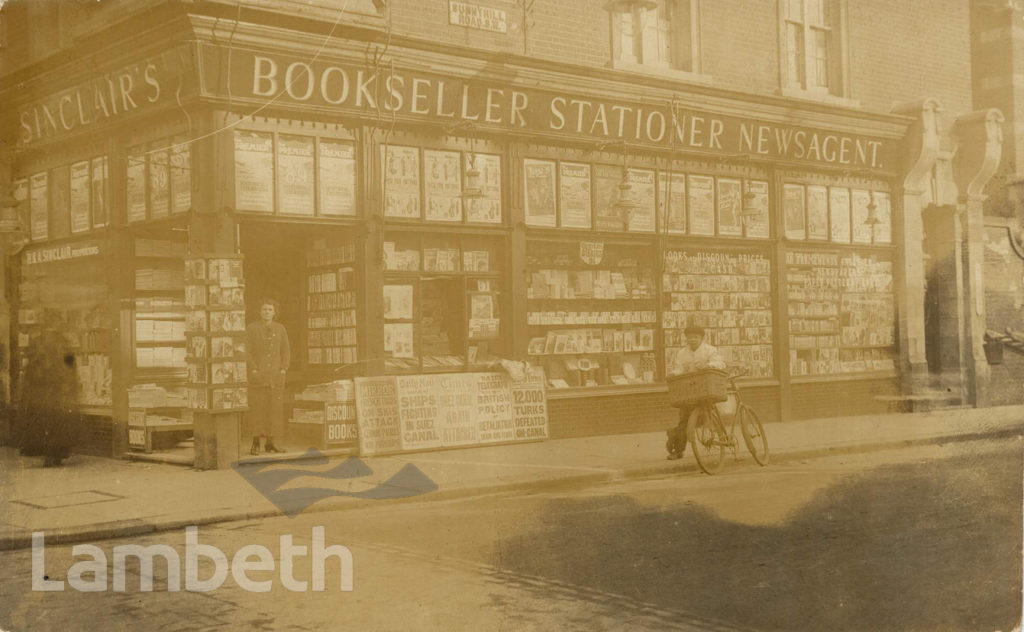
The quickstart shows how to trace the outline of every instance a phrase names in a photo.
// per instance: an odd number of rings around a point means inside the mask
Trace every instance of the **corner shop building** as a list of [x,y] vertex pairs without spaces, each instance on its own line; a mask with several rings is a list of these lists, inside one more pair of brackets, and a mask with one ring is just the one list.
[[[452,374],[483,371],[489,358],[517,358],[545,369],[550,437],[652,430],[672,422],[664,381],[666,360],[681,346],[684,325],[699,322],[730,361],[750,369],[743,392],[766,420],[864,414],[927,398],[935,385],[952,386],[961,404],[985,405],[988,371],[983,350],[984,308],[981,292],[981,191],[998,162],[1001,119],[996,111],[963,114],[952,129],[960,149],[951,155],[937,123],[939,105],[925,98],[887,115],[513,57],[403,42],[378,59],[366,54],[366,42],[240,25],[229,47],[213,18],[195,15],[166,25],[163,38],[125,39],[96,54],[97,65],[64,59],[7,80],[5,134],[13,155],[14,183],[32,240],[12,262],[12,349],[23,351],[49,310],[60,312],[78,348],[84,400],[96,441],[117,455],[127,449],[131,411],[170,418],[223,411],[235,425],[246,404],[240,327],[257,318],[260,297],[276,298],[293,344],[288,397],[312,385],[355,376]],[[152,407],[146,402],[147,383],[172,393]]]

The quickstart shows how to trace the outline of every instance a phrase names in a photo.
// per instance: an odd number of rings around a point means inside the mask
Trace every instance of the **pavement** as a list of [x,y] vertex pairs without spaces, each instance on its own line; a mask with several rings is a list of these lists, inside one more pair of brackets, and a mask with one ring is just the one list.
[[[0,550],[28,548],[33,532],[44,531],[47,544],[93,541],[216,523],[367,506],[367,503],[438,500],[517,490],[537,490],[588,485],[630,478],[679,475],[701,476],[688,448],[683,460],[666,461],[664,432],[601,436],[385,456],[351,458],[293,454],[279,460],[237,464],[229,470],[199,471],[176,465],[74,455],[60,468],[42,468],[40,458],[22,457],[11,447],[0,447]],[[782,422],[765,425],[772,461],[986,438],[1024,436],[1024,406],[997,407]],[[725,467],[758,467],[744,450],[738,465],[727,454]]]

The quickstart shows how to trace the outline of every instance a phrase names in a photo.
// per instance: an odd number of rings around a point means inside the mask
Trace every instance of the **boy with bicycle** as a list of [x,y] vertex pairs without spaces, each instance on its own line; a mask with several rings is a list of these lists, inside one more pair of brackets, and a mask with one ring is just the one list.
[[[684,330],[686,345],[678,351],[671,366],[667,369],[669,376],[692,372],[708,368],[722,370],[726,370],[726,364],[715,347],[705,342],[705,332],[702,326],[695,325],[688,325]],[[679,423],[673,428],[667,430],[668,439],[666,443],[666,448],[668,452],[668,459],[673,460],[682,458],[687,442],[687,423],[693,408],[692,406],[680,406],[679,411]]]

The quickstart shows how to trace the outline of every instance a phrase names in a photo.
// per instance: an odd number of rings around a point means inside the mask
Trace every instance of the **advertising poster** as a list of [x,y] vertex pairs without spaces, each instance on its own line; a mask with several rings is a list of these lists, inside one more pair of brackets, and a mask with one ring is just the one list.
[[356,182],[355,177],[355,150],[353,142],[322,139],[319,144],[319,165],[320,209],[321,215],[342,216],[352,216],[356,214],[355,205]]
[[659,176],[659,194],[658,227],[665,233],[685,234],[686,228],[685,208],[686,204],[686,175],[675,173],[670,174],[662,172]]
[[721,235],[738,236],[742,235],[742,188],[740,180],[725,178],[718,178],[717,183],[717,211],[718,233]]
[[391,320],[411,320],[413,317],[413,285],[383,285],[384,301],[384,318]]
[[837,187],[831,187],[829,191],[830,224],[831,230],[831,241],[839,243],[849,243],[851,239],[851,202],[849,189]]
[[108,222],[109,215],[108,196],[108,184],[109,180],[108,169],[108,161],[106,156],[92,158],[91,176],[92,180],[90,189],[92,201],[91,207],[92,211],[92,225],[96,227],[105,226]]
[[278,189],[280,197],[279,202],[279,212],[283,214],[304,215],[309,216],[315,213],[314,152],[314,139],[309,137],[281,135],[277,146],[277,159],[279,178]]
[[442,444],[447,447],[476,444],[479,440],[478,435],[477,403],[476,396],[477,382],[476,375],[470,373],[452,374],[432,376],[436,382],[436,390],[439,407],[438,426]]
[[401,434],[398,413],[398,404],[395,377],[382,376],[369,378],[355,377],[355,395],[359,432],[359,450],[361,455],[369,455],[401,451]]
[[190,147],[187,142],[181,142],[173,145],[170,149],[171,171],[171,212],[176,214],[187,212],[191,207],[191,166]]
[[32,175],[30,181],[30,236],[32,240],[39,240],[48,238],[49,205],[48,172],[42,172]]
[[525,212],[527,225],[554,227],[556,223],[555,194],[555,163],[551,161],[524,159]]
[[144,154],[137,151],[128,155],[126,169],[126,198],[128,221],[132,222],[146,220],[146,159]]
[[809,185],[807,189],[807,233],[809,239],[822,240],[829,240],[828,217],[829,213],[827,188],[823,186]]
[[501,205],[501,161],[500,156],[487,154],[466,154],[467,171],[471,165],[467,164],[472,156],[473,166],[480,171],[480,184],[483,194],[482,198],[465,200],[466,219],[471,222],[498,223],[502,222]]
[[803,185],[793,184],[785,184],[783,194],[783,206],[785,233],[786,239],[799,240],[806,239],[805,208],[805,193]]
[[421,214],[420,207],[420,185],[419,152],[416,147],[392,146],[382,147],[383,156],[384,182],[384,215],[391,217],[419,218]]
[[571,228],[591,228],[591,192],[590,165],[581,163],[561,162],[560,167],[559,204],[560,226]]
[[892,242],[892,219],[891,198],[888,193],[876,193],[875,198],[877,206],[876,215],[879,221],[874,227],[874,243],[882,243],[887,244]]
[[149,183],[148,190],[149,196],[150,216],[154,218],[165,217],[169,214],[170,194],[170,154],[168,149],[164,148],[153,151],[148,154],[148,175]]
[[650,170],[630,169],[628,173],[628,180],[632,187],[631,193],[638,205],[628,216],[628,231],[653,232],[655,227],[656,190],[655,185],[655,172]]
[[70,168],[66,165],[62,165],[51,170],[49,182],[50,193],[49,220],[49,232],[51,237],[60,237],[70,234]]
[[71,232],[76,233],[90,230],[90,161],[83,161],[72,164],[70,168],[70,200]]
[[402,450],[415,450],[443,447],[440,429],[440,384],[436,375],[413,375],[411,376],[397,376],[396,381],[398,400],[398,415],[400,427],[400,441]]
[[852,210],[851,214],[852,232],[852,239],[854,243],[871,243],[873,230],[871,225],[865,224],[868,217],[868,206],[871,201],[871,195],[869,191],[865,190],[853,189],[851,195],[851,202]]
[[509,381],[512,398],[515,440],[538,440],[548,438],[548,414],[546,404],[546,394],[544,373],[542,368],[533,366],[528,373],[524,381]]
[[620,231],[624,229],[624,219],[615,205],[619,198],[620,192],[619,186],[623,177],[623,171],[621,167],[610,165],[593,165],[593,192],[595,206],[596,226],[597,230]]
[[239,210],[272,213],[274,209],[274,169],[273,136],[268,133],[235,130],[234,137],[235,192],[235,208]]
[[459,152],[445,151],[423,150],[426,214],[426,220],[450,222],[460,222],[462,218],[462,189],[461,156]]
[[414,358],[414,331],[412,323],[384,323],[384,351],[393,357],[398,358]]
[[751,193],[753,198],[748,201],[749,208],[757,213],[747,216],[745,223],[745,233],[747,237],[760,238],[766,238],[770,237],[769,218],[769,189],[767,181],[747,180],[745,184],[747,192]]
[[690,175],[687,179],[689,216],[690,224],[690,233],[696,235],[715,235],[715,209],[714,178],[710,176]]
[[512,398],[508,375],[501,373],[478,373],[472,375],[476,377],[476,412],[479,429],[479,443],[486,443],[510,441],[515,440],[515,428],[513,415]]

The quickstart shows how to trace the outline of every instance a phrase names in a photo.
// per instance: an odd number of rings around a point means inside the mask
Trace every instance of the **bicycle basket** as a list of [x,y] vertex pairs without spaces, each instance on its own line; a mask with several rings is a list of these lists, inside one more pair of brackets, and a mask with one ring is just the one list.
[[727,391],[729,384],[728,374],[722,371],[710,369],[703,370],[669,377],[667,381],[669,393],[669,400],[672,406],[677,407],[692,405],[705,401],[719,402],[727,400]]

